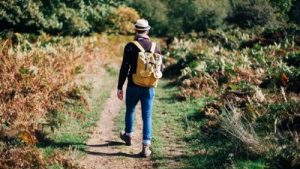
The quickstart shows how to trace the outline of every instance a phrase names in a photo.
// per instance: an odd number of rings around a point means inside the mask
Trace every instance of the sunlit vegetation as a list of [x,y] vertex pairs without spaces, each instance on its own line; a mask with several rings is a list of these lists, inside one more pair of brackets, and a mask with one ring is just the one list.
[[[124,45],[131,40],[134,33],[133,24],[139,17],[148,19],[152,28],[150,32],[161,45],[165,65],[164,76],[167,80],[158,87],[158,99],[156,113],[157,126],[154,127],[154,167],[169,167],[165,152],[162,150],[171,138],[186,144],[185,156],[178,157],[179,167],[188,168],[299,168],[300,162],[299,126],[300,122],[300,63],[300,0],[180,0],[176,1],[170,0],[98,0],[57,0],[47,1],[25,0],[1,0],[0,6],[0,168],[79,168],[69,154],[81,154],[85,148],[84,143],[88,136],[87,132],[97,119],[101,111],[101,107],[116,80],[118,64],[121,60]],[[159,129],[169,126],[172,130],[164,132],[175,132],[174,136],[167,138]],[[90,79],[99,79],[97,83]]]
[[[231,163],[227,161],[219,162],[218,166],[235,166],[243,159],[260,159],[264,161],[265,167],[276,168],[286,167],[291,168],[299,168],[299,117],[299,92],[300,70],[296,58],[299,59],[299,29],[294,28],[272,30],[264,29],[259,32],[247,32],[239,30],[233,30],[224,32],[219,30],[211,31],[204,35],[188,36],[182,39],[175,39],[166,60],[168,66],[165,70],[165,74],[171,78],[176,78],[175,82],[180,90],[172,95],[179,101],[187,102],[191,99],[196,99],[208,97],[213,99],[204,106],[199,108],[198,116],[207,121],[198,127],[201,132],[209,137],[212,135],[216,136],[221,134],[225,140],[224,145],[228,143],[227,155],[232,153]],[[200,148],[205,142],[199,141],[198,144]],[[201,155],[199,163],[201,167]]]

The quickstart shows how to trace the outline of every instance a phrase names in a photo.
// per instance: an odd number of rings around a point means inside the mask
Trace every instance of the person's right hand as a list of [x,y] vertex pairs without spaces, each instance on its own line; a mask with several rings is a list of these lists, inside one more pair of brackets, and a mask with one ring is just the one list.
[[117,94],[118,98],[121,100],[123,100],[123,90],[118,89]]

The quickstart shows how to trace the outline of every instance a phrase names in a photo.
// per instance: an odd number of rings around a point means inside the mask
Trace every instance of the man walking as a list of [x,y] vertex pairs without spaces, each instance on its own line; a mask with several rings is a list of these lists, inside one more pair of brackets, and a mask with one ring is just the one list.
[[117,95],[120,100],[123,100],[123,85],[126,79],[128,80],[126,92],[126,104],[125,127],[125,131],[120,133],[120,138],[129,146],[131,144],[133,129],[135,108],[138,102],[141,101],[142,114],[143,126],[143,131],[142,150],[140,154],[144,157],[147,157],[151,155],[150,147],[151,143],[152,121],[152,110],[154,95],[155,94],[154,87],[144,87],[135,83],[133,79],[133,75],[136,74],[137,68],[137,62],[139,54],[142,50],[156,53],[160,54],[160,50],[154,46],[156,44],[151,42],[148,34],[151,27],[149,25],[147,20],[143,19],[138,19],[135,25],[136,35],[134,39],[135,43],[131,42],[125,46],[122,64],[120,70],[118,84],[118,88]]

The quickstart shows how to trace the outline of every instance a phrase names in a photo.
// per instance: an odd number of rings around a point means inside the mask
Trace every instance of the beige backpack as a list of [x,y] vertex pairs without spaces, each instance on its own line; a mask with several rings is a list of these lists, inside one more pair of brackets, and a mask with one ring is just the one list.
[[142,46],[136,41],[132,42],[140,49],[137,60],[137,65],[136,72],[133,76],[133,82],[138,85],[140,86],[147,87],[156,87],[159,79],[162,77],[161,67],[162,65],[162,55],[155,53],[156,43],[151,42],[153,43],[152,44],[150,52],[146,52]]

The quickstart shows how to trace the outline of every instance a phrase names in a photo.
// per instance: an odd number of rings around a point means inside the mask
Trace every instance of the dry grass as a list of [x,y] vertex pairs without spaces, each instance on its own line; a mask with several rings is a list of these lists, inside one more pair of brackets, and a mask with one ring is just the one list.
[[82,55],[84,47],[78,48],[76,43],[69,45],[73,50],[68,49],[66,46],[55,45],[46,48],[34,47],[29,51],[21,50],[22,45],[13,46],[12,41],[9,39],[3,42],[0,60],[1,65],[0,70],[0,79],[1,83],[0,94],[0,102],[1,120],[2,138],[9,137],[19,137],[25,142],[29,144],[36,144],[35,132],[41,132],[43,124],[47,124],[46,113],[53,111],[60,110],[62,106],[63,100],[67,95],[68,88],[66,88],[67,84],[70,84],[84,62],[90,59]]
[[221,128],[225,130],[224,131],[232,136],[238,140],[245,145],[245,147],[249,149],[252,152],[256,154],[263,154],[267,152],[267,148],[262,142],[256,134],[256,133],[251,123],[250,123],[245,119],[242,117],[243,113],[238,109],[234,107],[232,103],[228,103],[227,106],[228,104],[229,109],[222,112],[221,116],[217,116],[217,118],[220,123]]
[[[59,127],[60,119],[55,116],[56,112],[65,113],[69,113],[64,110],[64,104],[67,99],[73,99],[87,103],[83,94],[81,86],[78,86],[80,78],[77,78],[81,73],[87,71],[93,73],[92,69],[101,66],[109,67],[111,62],[118,63],[122,54],[120,50],[124,45],[122,42],[127,41],[128,37],[121,36],[118,38],[106,35],[94,35],[90,37],[78,37],[74,38],[68,37],[51,37],[47,35],[43,35],[36,38],[33,42],[29,42],[27,35],[14,34],[12,38],[8,38],[0,42],[0,142],[0,159],[1,163],[0,168],[4,168],[12,162],[19,161],[20,165],[28,166],[28,168],[42,168],[52,160],[46,162],[40,151],[36,149],[34,145],[40,141],[41,137],[47,134],[44,130],[47,128]],[[70,166],[69,162],[57,154],[52,162],[56,162]],[[20,146],[18,145],[8,148],[8,145],[12,143],[19,142]],[[17,169],[19,164],[11,167]],[[76,112],[71,112],[76,116]]]

